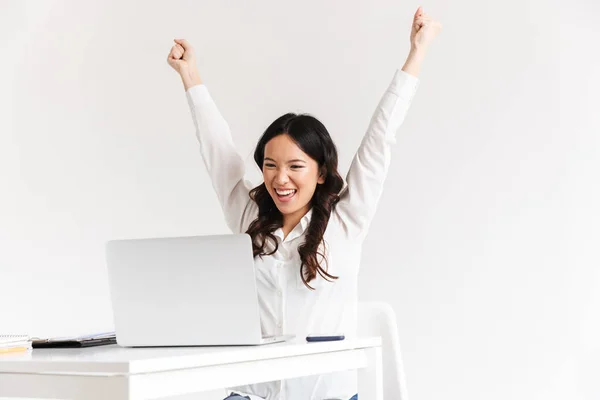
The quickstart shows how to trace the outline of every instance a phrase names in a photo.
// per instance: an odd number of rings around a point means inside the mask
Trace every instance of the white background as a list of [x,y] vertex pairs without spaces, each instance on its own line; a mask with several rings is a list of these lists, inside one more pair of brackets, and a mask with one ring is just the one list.
[[[419,3],[389,1],[210,1],[176,2],[0,2],[0,333],[61,335],[113,329],[102,246],[107,239],[224,233],[228,232],[199,154],[183,86],[165,61],[174,37],[187,37],[197,49],[201,74],[231,129],[241,155],[249,156],[260,134],[273,119],[288,111],[312,113],[326,124],[340,151],[341,169],[344,175],[381,94],[408,53],[411,18]],[[391,302],[397,314],[410,393],[415,400],[598,399],[600,368],[600,176],[598,98],[600,83],[598,47],[600,6],[590,0],[567,2],[555,0],[453,1],[432,0],[423,7],[445,27],[429,51],[420,76],[421,84],[398,138],[384,195],[363,251],[360,298]],[[249,174],[260,179],[248,156]]]

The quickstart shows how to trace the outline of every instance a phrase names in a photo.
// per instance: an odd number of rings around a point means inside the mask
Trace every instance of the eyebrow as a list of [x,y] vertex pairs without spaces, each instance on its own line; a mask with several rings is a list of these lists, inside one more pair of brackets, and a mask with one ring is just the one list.
[[[306,162],[306,161],[299,159],[292,159],[294,160],[289,160],[288,163],[299,162],[307,163]],[[276,162],[275,160],[265,156],[264,161],[271,161]]]

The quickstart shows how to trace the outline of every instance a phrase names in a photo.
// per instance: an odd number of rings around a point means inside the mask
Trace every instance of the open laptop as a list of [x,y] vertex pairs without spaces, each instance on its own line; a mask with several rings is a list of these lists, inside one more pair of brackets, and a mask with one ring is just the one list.
[[117,341],[120,346],[187,346],[256,345],[279,342],[293,338],[293,335],[262,337],[261,332],[257,291],[251,241],[248,234],[223,235],[122,240],[110,241],[105,245],[110,289]]

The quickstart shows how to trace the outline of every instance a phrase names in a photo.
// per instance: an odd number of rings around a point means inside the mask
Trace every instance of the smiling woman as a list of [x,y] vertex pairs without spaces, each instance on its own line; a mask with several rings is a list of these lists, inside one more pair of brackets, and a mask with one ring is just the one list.
[[[343,186],[343,181],[337,169],[338,163],[337,149],[326,128],[320,121],[309,115],[299,115],[288,113],[275,120],[266,130],[257,144],[254,155],[255,162],[263,171],[264,183],[250,191],[250,196],[258,205],[259,211],[257,219],[250,224],[247,233],[252,237],[254,256],[275,254],[279,246],[273,232],[281,228],[284,240],[307,213],[312,209],[312,217],[307,229],[306,241],[298,249],[302,263],[301,276],[306,285],[319,274],[327,279],[335,279],[318,260],[319,255],[326,264],[326,258],[319,250],[331,212],[340,198],[339,193]],[[271,251],[267,250],[267,238],[272,242]]]
[[[253,158],[262,171],[264,183],[254,188],[246,187],[244,161],[235,150],[228,125],[218,110],[207,88],[200,79],[192,46],[186,40],[176,40],[167,60],[182,78],[205,164],[231,230],[236,233],[246,232],[252,239],[262,334],[267,335],[295,334],[296,338],[342,331],[349,338],[357,333],[357,295],[359,263],[363,243],[378,204],[389,167],[394,136],[403,122],[419,83],[416,77],[429,41],[437,34],[441,26],[418,8],[412,23],[411,51],[403,68],[396,70],[374,113],[364,138],[354,158],[346,179],[346,189],[338,170],[338,153],[329,133],[321,122],[312,115],[288,113],[278,118],[268,126],[258,142]],[[356,399],[357,388],[356,375],[350,370],[327,375],[316,375],[235,388],[234,399],[238,392],[251,399],[296,400],[335,398],[340,399]]]

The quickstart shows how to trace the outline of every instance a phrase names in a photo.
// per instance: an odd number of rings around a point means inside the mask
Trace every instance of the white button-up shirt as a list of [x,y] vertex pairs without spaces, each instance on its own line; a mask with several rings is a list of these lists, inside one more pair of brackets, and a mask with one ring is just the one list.
[[[380,198],[390,162],[391,145],[395,142],[395,135],[403,121],[419,83],[417,78],[398,69],[373,115],[367,131],[349,169],[341,198],[331,215],[324,236],[328,272],[340,278],[330,282],[319,276],[309,284],[317,290],[309,290],[301,280],[300,270],[301,262],[297,249],[304,241],[305,232],[311,218],[310,210],[284,240],[281,228],[274,232],[280,246],[272,256],[255,257],[255,265],[262,331],[263,335],[295,334],[299,339],[311,334],[344,333],[348,338],[357,334],[357,280],[362,244]],[[203,158],[229,227],[235,233],[245,232],[250,224],[258,215],[258,207],[249,197],[250,183],[244,180],[245,170],[244,160],[235,149],[228,125],[218,110],[205,85],[190,87],[186,92]],[[357,392],[356,371],[333,373],[244,386],[234,390],[269,400],[301,400],[348,399]]]

